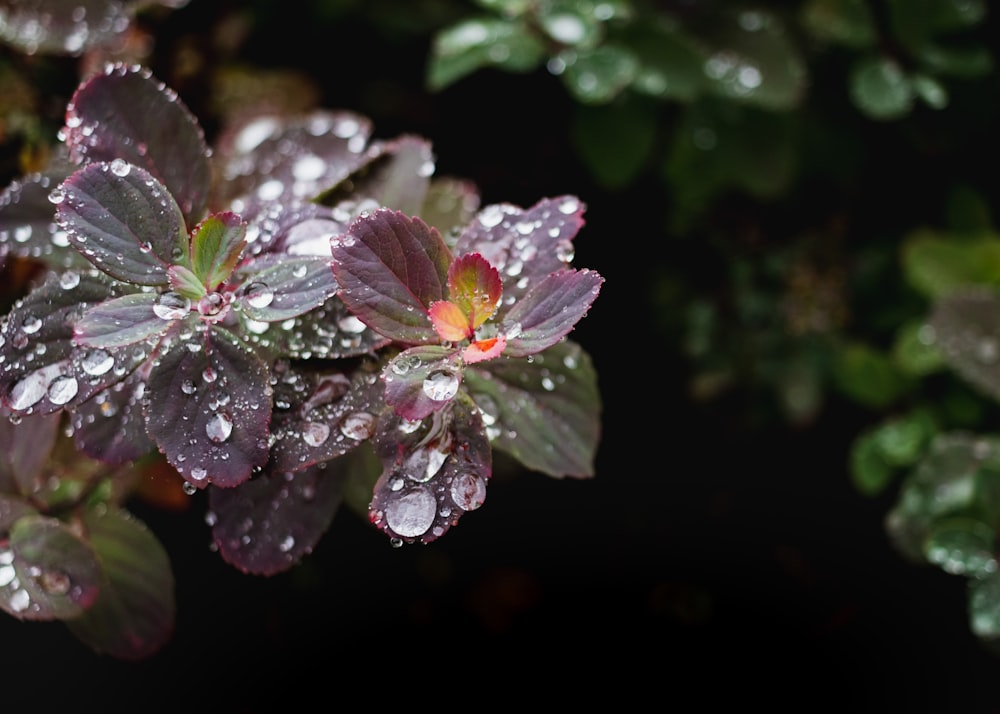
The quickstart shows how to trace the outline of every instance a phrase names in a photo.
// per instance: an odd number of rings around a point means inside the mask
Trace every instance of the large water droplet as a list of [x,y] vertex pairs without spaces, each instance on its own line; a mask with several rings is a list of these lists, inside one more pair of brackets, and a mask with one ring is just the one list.
[[480,507],[485,500],[486,490],[486,485],[484,480],[472,474],[463,474],[456,477],[451,483],[451,496],[456,505],[467,511],[474,510]]
[[402,537],[418,537],[427,531],[433,523],[436,512],[436,500],[432,493],[426,488],[416,488],[398,497],[394,497],[385,510],[387,523],[391,530]]
[[33,334],[39,331],[42,325],[41,319],[33,315],[28,315],[22,320],[21,327],[22,331],[27,334]]
[[206,423],[205,429],[206,433],[210,440],[216,443],[220,443],[226,441],[231,435],[233,428],[233,421],[231,416],[226,412],[219,412],[212,415]]
[[117,176],[122,177],[128,176],[130,172],[131,166],[128,162],[120,158],[116,158],[111,161],[110,166],[111,172]]
[[200,481],[205,479],[207,475],[207,471],[203,468],[199,467],[195,467],[191,469],[190,474],[191,478],[197,481]]
[[443,369],[431,372],[423,382],[423,391],[426,396],[435,401],[446,401],[452,399],[458,391],[460,381],[456,372],[449,369]]
[[274,291],[266,284],[262,282],[252,282],[243,290],[243,299],[250,307],[259,309],[264,308],[271,304],[274,298]]
[[78,382],[74,377],[63,375],[56,378],[51,382],[47,391],[48,398],[53,404],[62,405],[67,403],[75,397],[78,391]]
[[190,309],[191,304],[189,299],[179,293],[172,291],[168,291],[159,295],[154,303],[153,310],[156,315],[162,319],[167,320],[173,320],[183,318],[187,314]]
[[319,422],[309,422],[302,428],[302,439],[309,445],[315,447],[320,445],[326,441],[330,433],[330,429],[327,424]]
[[370,438],[374,432],[375,424],[375,419],[372,414],[365,412],[355,412],[347,416],[342,422],[340,426],[340,430],[343,435],[354,440],[360,441]]
[[80,362],[80,366],[86,374],[93,376],[99,376],[108,372],[114,366],[114,358],[110,353],[103,349],[98,348],[89,351],[83,355]]

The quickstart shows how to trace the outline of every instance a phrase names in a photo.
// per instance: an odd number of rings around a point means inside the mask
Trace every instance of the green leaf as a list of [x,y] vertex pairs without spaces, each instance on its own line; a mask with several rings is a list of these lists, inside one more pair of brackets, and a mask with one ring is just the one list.
[[842,346],[837,353],[834,368],[835,385],[841,392],[862,405],[876,409],[886,408],[898,399],[911,386],[909,381],[899,372],[886,354],[868,345],[856,341]]
[[621,45],[605,44],[590,50],[568,50],[560,54],[559,58],[563,65],[560,77],[570,93],[576,100],[585,104],[601,104],[610,102],[638,77],[639,63],[637,58],[630,48]]
[[173,289],[182,296],[192,301],[198,301],[207,294],[207,290],[201,279],[190,269],[182,265],[173,265],[168,270],[168,275],[170,284]]
[[483,363],[484,367],[465,370],[465,379],[473,399],[481,410],[494,447],[510,454],[527,467],[555,477],[591,477],[594,472],[594,460],[600,436],[601,400],[595,371],[589,355],[573,342],[564,341],[534,356],[531,362],[520,360],[499,360]]
[[849,453],[849,471],[851,479],[856,489],[861,493],[867,496],[875,496],[883,492],[890,482],[896,471],[886,460],[881,452],[875,432],[869,431],[858,436],[851,445]]
[[908,76],[896,61],[890,58],[881,56],[867,56],[860,59],[852,66],[849,77],[850,96],[857,108],[872,119],[881,120],[895,120],[907,115],[912,109],[914,97],[913,86]]
[[84,521],[93,548],[101,565],[103,577],[100,595],[94,605],[81,616],[65,622],[74,635],[97,652],[128,660],[141,660],[157,652],[172,637],[175,621],[174,578],[166,551],[148,528],[127,511],[96,509],[85,514]]
[[36,620],[64,619],[76,616],[92,605],[98,595],[100,575],[99,563],[89,545],[61,521],[51,517],[27,515],[15,521],[9,533],[9,548],[13,558],[14,575],[0,590],[0,608],[19,619]]
[[192,271],[211,293],[229,277],[238,261],[246,244],[246,224],[240,216],[231,212],[224,212],[207,217],[197,225],[192,232],[191,243],[191,263]]
[[664,100],[691,101],[704,91],[708,81],[703,72],[704,57],[698,43],[676,23],[659,16],[630,26],[623,40],[638,60],[639,67],[631,86],[636,92]]
[[801,18],[804,28],[816,37],[848,47],[856,49],[870,47],[876,43],[877,31],[870,4],[867,0],[807,0],[801,11]]
[[904,237],[901,250],[901,263],[907,282],[920,293],[931,298],[939,297],[962,287],[977,285],[1000,285],[1000,240],[992,233],[973,238],[952,236],[925,229],[918,229]]
[[928,443],[935,433],[936,427],[933,417],[927,409],[917,409],[907,414],[883,421],[871,434],[875,446],[880,454],[891,466],[900,467],[913,465],[922,455]]
[[994,68],[993,56],[988,48],[982,45],[965,43],[959,46],[948,46],[937,43],[926,43],[920,47],[917,55],[923,67],[930,71],[940,74],[961,78],[975,78],[987,76]]
[[992,638],[1000,636],[1000,574],[994,573],[981,578],[970,578],[968,582],[968,604],[970,628],[975,635],[984,638]]
[[433,39],[427,72],[427,84],[432,91],[438,91],[484,67],[494,66],[513,72],[528,72],[540,66],[545,58],[545,48],[540,39],[534,36],[526,23],[517,19],[508,20],[483,17],[465,20],[438,33]]
[[571,136],[577,153],[600,183],[607,188],[615,190],[624,188],[634,181],[654,153],[654,145],[659,129],[657,112],[645,102],[640,102],[625,96],[624,101],[598,106],[578,105],[572,117]]
[[892,360],[904,375],[911,377],[922,377],[942,370],[946,365],[942,354],[935,344],[933,331],[923,319],[904,323],[897,332],[891,351]]
[[997,563],[994,551],[996,532],[994,528],[975,518],[956,517],[942,520],[933,525],[924,546],[927,560],[951,574],[974,576],[986,575],[997,570]]

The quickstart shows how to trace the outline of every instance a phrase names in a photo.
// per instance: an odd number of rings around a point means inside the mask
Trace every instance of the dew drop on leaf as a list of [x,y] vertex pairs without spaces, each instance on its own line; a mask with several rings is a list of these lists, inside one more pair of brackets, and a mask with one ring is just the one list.
[[274,298],[274,292],[272,288],[263,282],[252,282],[244,288],[243,297],[247,305],[253,308],[261,309],[266,307],[271,304]]
[[435,370],[428,375],[423,382],[423,392],[429,398],[435,401],[446,401],[452,399],[458,391],[459,383],[459,377],[453,370]]
[[47,391],[48,398],[53,404],[60,405],[68,403],[78,393],[78,382],[74,377],[64,375],[56,378],[51,382]]
[[41,328],[42,324],[41,319],[33,315],[29,315],[24,318],[21,325],[22,331],[26,334],[34,334]]
[[185,379],[181,385],[181,391],[185,394],[193,394],[196,390],[196,386],[193,381],[189,379]]
[[315,447],[324,443],[330,435],[330,429],[327,424],[319,422],[309,422],[303,427],[302,434],[303,440],[309,445]]
[[114,366],[114,358],[110,353],[103,349],[98,348],[91,350],[84,354],[81,360],[80,365],[85,373],[92,376],[99,376],[108,372]]
[[200,481],[205,479],[207,475],[207,471],[203,468],[199,467],[195,467],[191,469],[190,474],[191,478],[197,481]]
[[226,412],[219,412],[212,415],[206,423],[205,429],[206,433],[210,440],[216,443],[220,443],[226,441],[231,435],[233,428],[233,421],[231,416]]
[[354,440],[361,441],[370,438],[374,432],[375,423],[375,419],[372,414],[365,412],[355,412],[347,416],[342,422],[340,426],[340,430],[343,435]]
[[485,500],[486,490],[486,483],[477,476],[470,474],[463,474],[456,477],[451,483],[451,498],[461,508],[467,511],[474,510],[480,507]]
[[434,521],[437,506],[435,496],[427,488],[416,488],[393,498],[386,508],[385,513],[388,526],[396,534],[406,538],[420,536],[428,530]]
[[153,307],[154,314],[164,320],[173,320],[183,318],[190,309],[191,304],[189,299],[178,293],[173,291],[166,291],[158,296]]
[[69,290],[78,286],[80,281],[80,274],[74,271],[66,271],[60,275],[60,286],[64,289]]
[[120,158],[115,158],[110,165],[111,172],[117,176],[124,177],[129,175],[131,167],[129,163]]

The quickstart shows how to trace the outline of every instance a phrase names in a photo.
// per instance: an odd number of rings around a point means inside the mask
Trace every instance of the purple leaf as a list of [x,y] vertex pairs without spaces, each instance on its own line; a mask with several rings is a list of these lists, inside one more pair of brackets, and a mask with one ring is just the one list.
[[327,205],[334,205],[346,201],[357,203],[368,201],[412,215],[419,214],[428,192],[431,176],[434,170],[434,159],[429,141],[413,136],[403,136],[393,140],[374,142],[366,151],[364,164],[351,174],[349,180],[314,199]]
[[190,254],[192,271],[208,291],[213,291],[229,277],[240,258],[246,243],[246,225],[241,217],[231,211],[210,215],[200,222],[192,231],[190,242]]
[[[432,179],[423,206],[416,212],[427,224],[435,227],[453,250],[453,241],[458,235],[452,236],[452,231],[463,228],[473,219],[480,206],[480,196],[476,185],[468,180],[451,177],[439,177]],[[449,236],[453,238],[449,243]]]
[[100,593],[95,603],[80,616],[66,621],[66,625],[75,636],[95,651],[124,660],[139,661],[157,652],[172,638],[175,626],[175,582],[167,553],[148,527],[126,511],[115,509],[95,509],[85,513],[84,526],[102,570]]
[[567,267],[573,259],[574,249],[572,241],[584,223],[582,216],[586,206],[574,196],[566,195],[539,201],[527,210],[506,203],[487,206],[478,213],[477,218],[462,231],[453,249],[456,255],[478,252],[498,270],[504,282],[504,299],[495,319],[502,320],[507,309],[549,274]]
[[159,295],[151,293],[134,293],[104,301],[87,309],[74,324],[74,339],[79,344],[94,347],[120,347],[162,335],[169,329],[172,321],[161,318],[154,310],[159,301]]
[[271,469],[278,471],[295,471],[339,457],[370,438],[375,430],[378,418],[385,406],[383,398],[384,388],[377,374],[368,369],[360,368],[351,376],[341,373],[314,373],[298,371],[283,374],[275,389],[274,401],[276,406],[275,418],[272,429],[275,438],[271,451]]
[[117,42],[130,28],[133,13],[129,3],[118,0],[37,0],[30,2],[7,0],[1,4],[3,20],[0,24],[0,39],[30,55],[43,54],[78,56],[89,50]]
[[113,466],[126,464],[154,451],[156,447],[147,434],[143,415],[141,398],[145,388],[145,365],[124,380],[95,395],[92,399],[79,405],[72,413],[73,435],[74,444],[79,451],[94,459]]
[[527,467],[555,477],[591,477],[594,473],[594,459],[599,441],[601,404],[596,375],[590,356],[574,343],[565,341],[533,356],[532,361],[499,359],[465,370],[465,380],[468,391],[483,413],[494,447],[511,454]]
[[282,204],[262,204],[252,213],[245,210],[240,214],[248,221],[247,237],[248,241],[247,253],[252,256],[267,253],[283,255],[330,257],[330,237],[345,231],[347,216],[335,215],[334,209],[312,203],[290,202]]
[[15,521],[9,531],[9,548],[15,577],[0,587],[0,608],[16,618],[24,620],[44,620],[75,618],[94,603],[99,591],[100,567],[93,551],[71,528],[56,518],[27,515]]
[[588,269],[578,270],[565,269],[548,276],[539,282],[508,311],[504,319],[504,326],[508,333],[505,354],[512,357],[519,357],[533,354],[553,345],[570,332],[578,321],[584,316],[599,293],[604,280],[598,273]]
[[185,218],[182,224],[193,225],[203,217],[210,185],[211,173],[208,148],[200,124],[174,91],[152,76],[148,69],[124,64],[109,65],[104,73],[91,76],[78,87],[68,104],[63,137],[72,159],[78,163],[123,160],[146,171],[164,184]]
[[[18,493],[30,496],[37,486],[52,452],[61,420],[61,416],[57,414],[39,416],[35,415],[23,417],[19,420],[10,420],[10,410],[0,408],[0,492]],[[0,522],[0,533],[5,529]]]
[[254,213],[259,205],[274,203],[286,204],[294,199],[310,200],[322,191],[339,183],[368,160],[363,153],[373,129],[370,120],[354,112],[317,110],[306,115],[288,118],[271,115],[255,117],[223,136],[216,145],[216,156],[222,177],[220,203],[230,203],[240,198],[238,212]]
[[466,512],[479,508],[485,500],[487,482],[492,474],[492,453],[478,409],[467,400],[457,399],[449,403],[449,407],[438,412],[414,429],[405,429],[400,417],[390,416],[382,419],[374,443],[384,469],[375,486],[369,513],[371,522],[392,538],[400,541],[429,543],[441,536]]
[[311,552],[329,526],[343,499],[344,489],[348,474],[345,464],[338,461],[291,473],[271,470],[231,489],[209,489],[210,508],[215,520],[212,530],[213,538],[223,559],[244,573],[269,576],[288,570]]
[[445,407],[457,395],[462,377],[462,368],[458,349],[434,345],[409,348],[394,357],[383,370],[383,378],[385,385],[385,400],[399,416],[409,420],[419,420]]
[[11,182],[0,194],[0,253],[7,251],[16,256],[43,260],[52,266],[67,267],[73,261],[85,263],[67,244],[55,221],[55,206],[49,199],[49,193],[72,171],[65,169],[31,174]]
[[265,350],[293,358],[303,358],[336,359],[371,354],[390,343],[390,339],[381,335],[369,328],[348,310],[339,297],[331,297],[322,306],[280,324],[261,322],[248,324],[246,339],[251,343]]
[[188,482],[199,488],[212,484],[222,487],[236,486],[249,478],[252,472],[267,461],[272,392],[267,365],[244,343],[227,330],[212,326],[190,343],[177,342],[155,362],[149,376],[144,398],[144,409],[148,433],[171,464]]
[[88,165],[76,172],[62,183],[55,195],[60,196],[56,212],[56,221],[68,235],[70,243],[99,269],[116,278],[138,285],[164,285],[168,283],[167,269],[174,260],[175,250],[186,250],[187,238],[184,217],[165,186],[144,170],[121,161],[116,160]]
[[337,292],[337,284],[330,267],[329,258],[297,257],[274,254],[266,254],[249,263],[239,271],[243,282],[236,290],[240,306],[246,316],[253,320],[267,322],[284,320],[301,315],[322,305]]
[[345,234],[332,238],[333,271],[341,288],[340,297],[350,310],[365,323],[380,333],[399,341],[417,344],[439,342],[427,314],[430,304],[444,298],[448,272],[452,257],[440,234],[417,217],[409,217],[399,211],[380,209],[356,219]]
[[73,323],[92,305],[98,304],[108,297],[110,289],[107,279],[99,275],[66,271],[61,274],[49,274],[44,282],[15,304],[0,330],[0,392],[7,407],[18,413],[48,413],[77,406],[98,392],[121,380],[147,358],[145,352],[132,346],[117,348],[100,348],[77,345],[73,339]]

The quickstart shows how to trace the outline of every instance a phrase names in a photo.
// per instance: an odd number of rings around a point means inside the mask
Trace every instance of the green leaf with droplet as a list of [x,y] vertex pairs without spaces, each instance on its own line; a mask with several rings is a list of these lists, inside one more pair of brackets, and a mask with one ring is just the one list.
[[246,225],[240,216],[230,211],[209,216],[199,223],[192,232],[191,241],[191,267],[193,272],[209,291],[213,291],[229,277],[240,258],[245,245]]
[[980,578],[970,578],[968,582],[968,614],[970,628],[975,635],[985,638],[994,638],[1000,635],[1000,574],[993,573]]
[[972,237],[956,236],[937,232],[929,229],[917,229],[904,237],[901,249],[901,262],[906,280],[914,288],[927,297],[933,298],[947,294],[961,287],[975,285],[1000,285],[1000,239],[993,233]]
[[484,67],[493,66],[512,72],[523,73],[531,71],[539,67],[545,59],[545,48],[541,40],[534,35],[526,23],[517,19],[508,20],[485,17],[464,20],[439,32],[433,39],[427,66],[427,84],[432,91],[438,91]]
[[565,62],[565,68],[560,77],[572,96],[579,101],[586,104],[601,104],[611,101],[637,78],[639,70],[639,61],[630,48],[622,45],[604,44],[591,50],[564,52],[562,58]]
[[708,81],[703,72],[704,57],[700,45],[679,24],[658,16],[647,21],[630,26],[622,41],[631,49],[639,63],[639,67],[631,86],[636,92],[665,100],[690,101],[704,91]]
[[934,343],[932,337],[928,337],[932,331],[928,327],[924,320],[915,320],[903,324],[897,331],[891,350],[892,360],[904,374],[914,377],[920,377],[941,371],[945,364],[943,356]]
[[996,534],[995,528],[975,518],[963,517],[941,519],[932,526],[924,546],[925,556],[929,562],[952,574],[972,576],[986,575],[997,569],[994,545]]
[[871,432],[874,443],[882,457],[892,466],[901,467],[913,465],[921,457],[929,442],[936,432],[936,424],[930,412],[925,409],[916,409],[904,415],[887,419]]
[[581,49],[590,49],[596,46],[603,36],[601,24],[592,12],[586,12],[582,3],[556,3],[552,6],[542,5],[538,18],[539,26],[552,40],[561,45]]
[[9,547],[13,555],[13,567],[17,577],[0,590],[0,607],[18,619],[39,620],[65,619],[77,616],[92,605],[98,595],[100,567],[90,546],[82,541],[69,527],[57,519],[41,515],[20,517],[9,531]]
[[169,559],[163,547],[147,526],[126,511],[102,508],[89,511],[84,515],[84,525],[103,574],[99,596],[93,606],[79,617],[65,622],[75,636],[97,652],[128,660],[141,660],[157,652],[172,637],[175,621],[175,583]]
[[849,88],[851,98],[857,108],[872,119],[881,120],[896,120],[906,115],[913,109],[914,91],[908,75],[896,61],[890,58],[881,56],[867,56],[860,59],[852,66],[849,76]]

